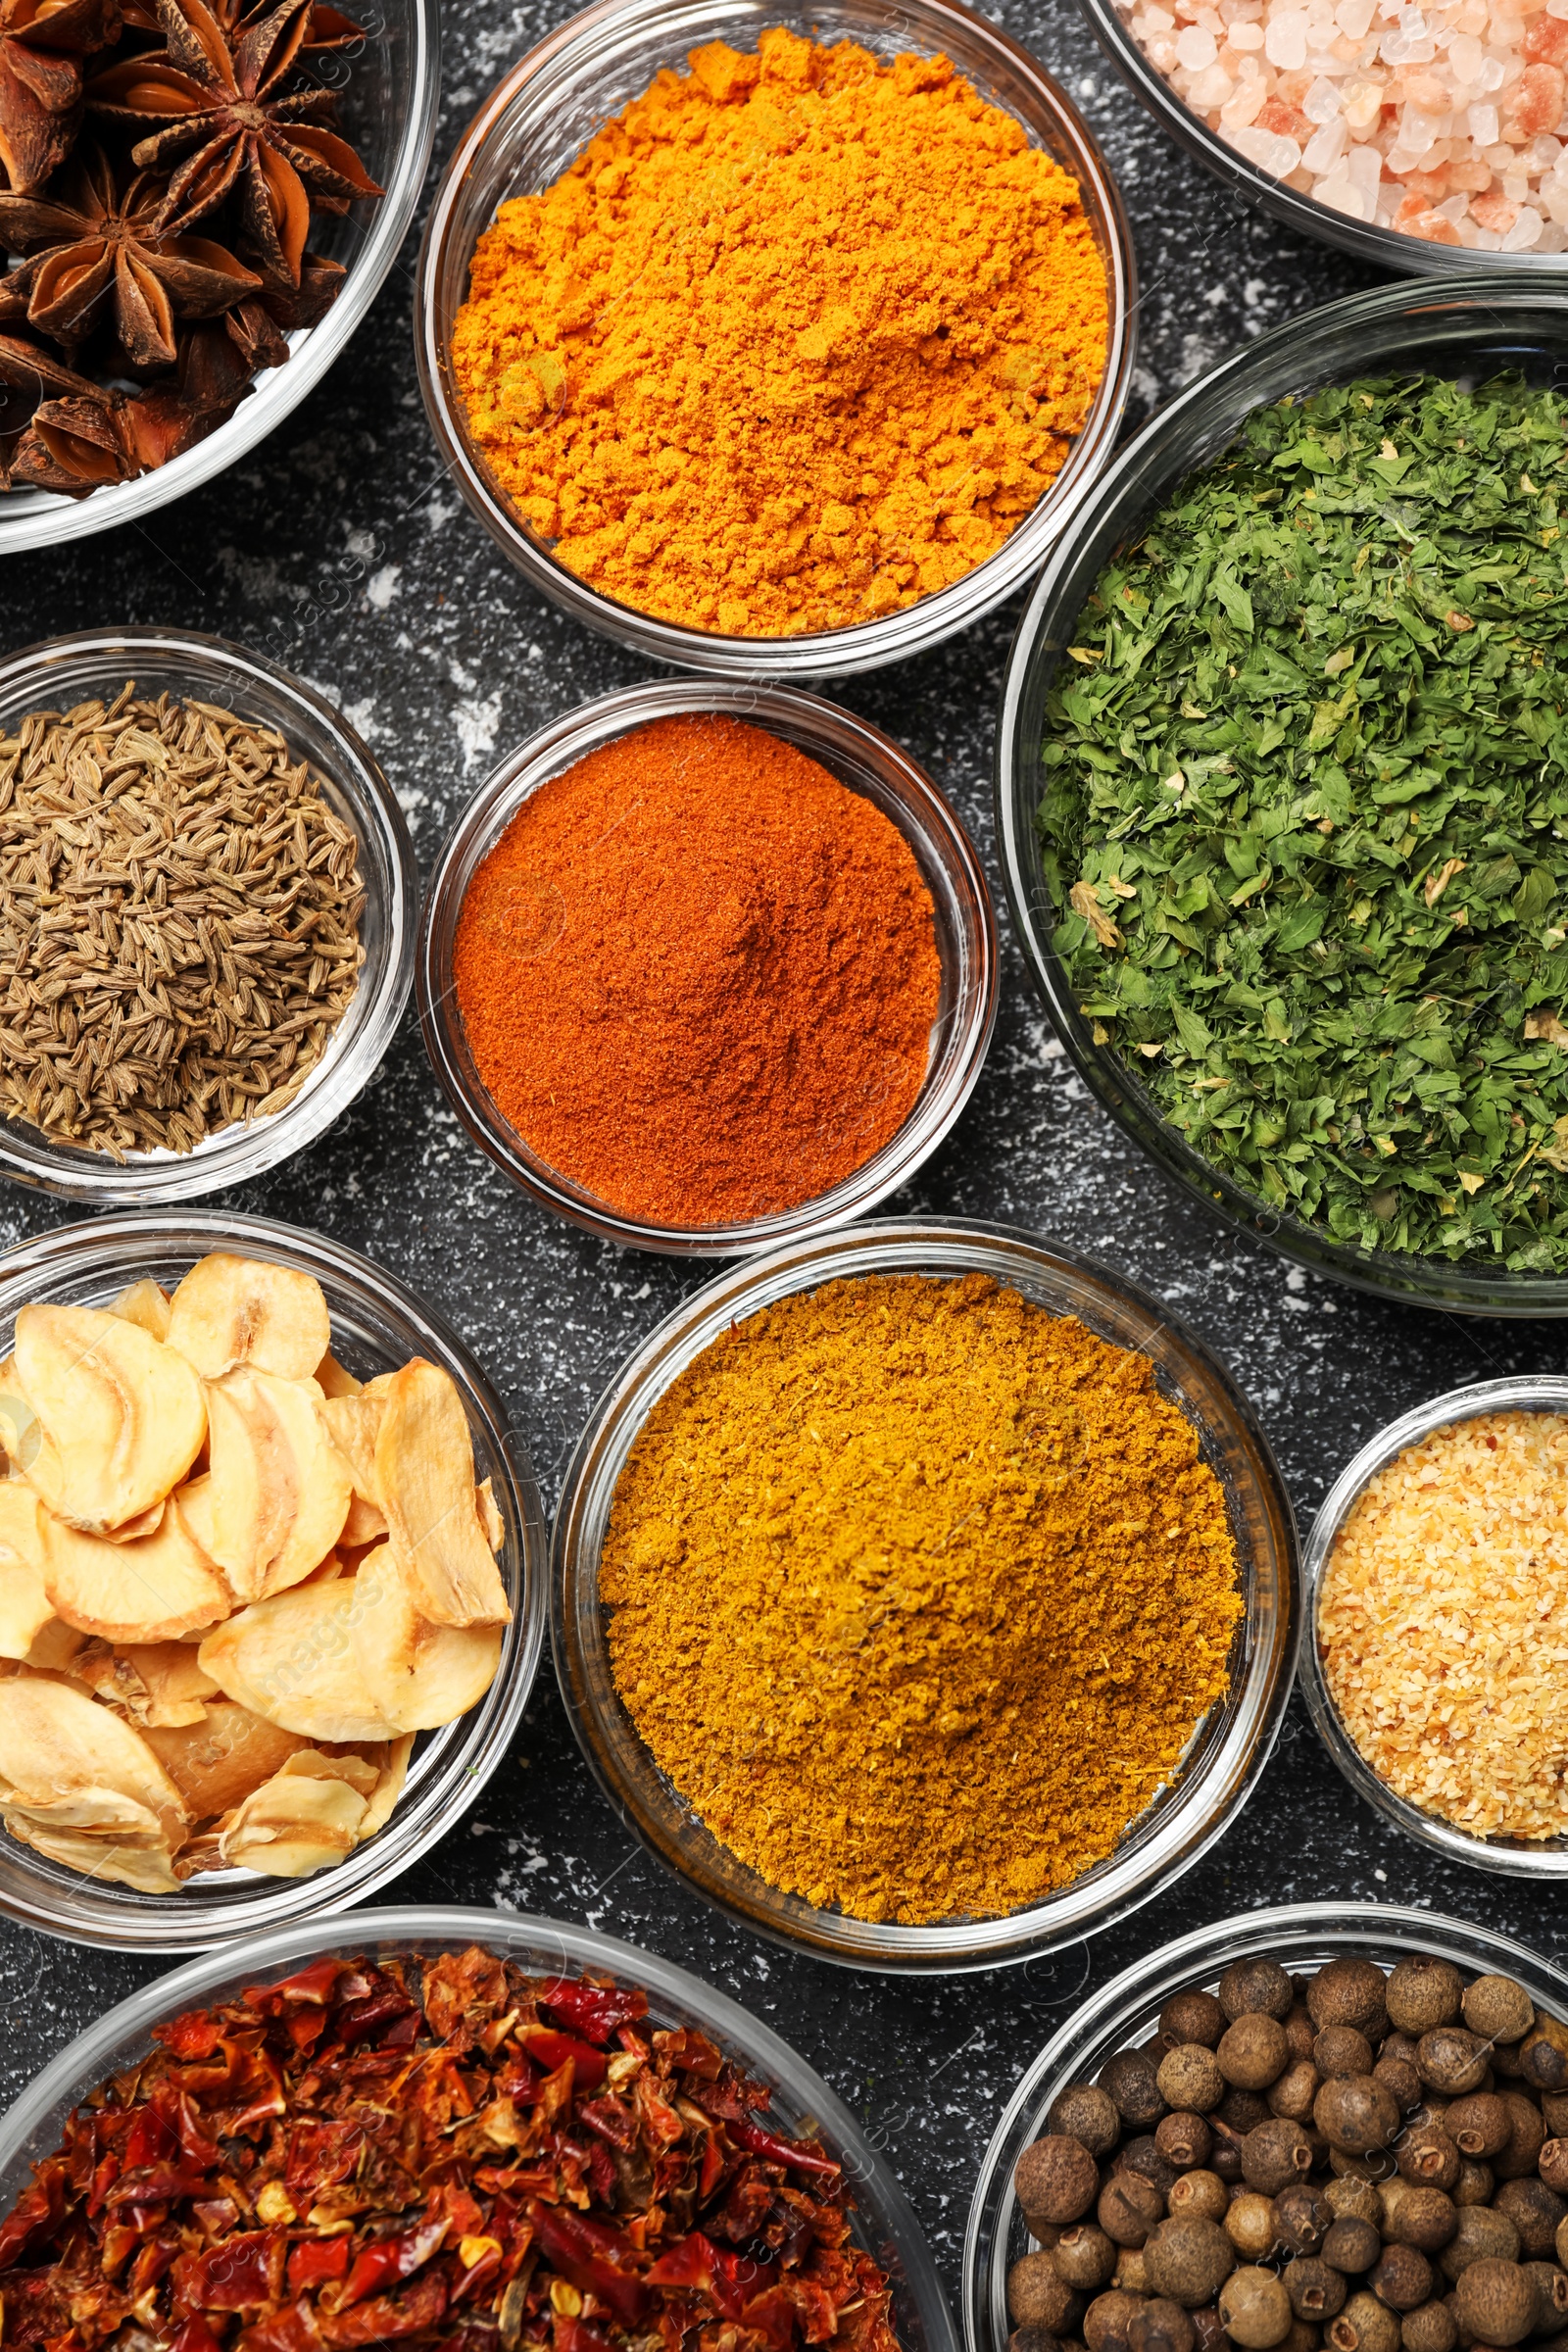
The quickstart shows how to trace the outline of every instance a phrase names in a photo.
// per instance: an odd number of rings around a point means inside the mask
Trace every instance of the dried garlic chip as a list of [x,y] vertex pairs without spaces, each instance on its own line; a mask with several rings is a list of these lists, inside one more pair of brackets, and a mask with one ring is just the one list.
[[352,1620],[352,1634],[365,1681],[384,1716],[402,1733],[437,1728],[458,1719],[482,1697],[497,1674],[504,1635],[499,1624],[457,1629],[429,1622],[415,1607],[392,1544],[383,1544],[366,1558],[355,1579],[359,1603]]
[[51,1512],[88,1533],[103,1535],[159,1502],[187,1473],[206,1437],[206,1409],[200,1381],[182,1356],[131,1322],[84,1306],[24,1305],[16,1318],[15,1367],[23,1396],[35,1420],[2,1440]]
[[0,1807],[53,1830],[93,1830],[145,1848],[168,1845],[186,1814],[179,1792],[144,1738],[109,1709],[61,1682],[24,1678],[11,1682],[0,1709]]
[[159,1342],[167,1342],[169,1337],[171,1308],[170,1297],[156,1281],[149,1276],[128,1287],[110,1302],[106,1311],[137,1325]]
[[309,1573],[333,1547],[342,1529],[353,1492],[349,1469],[327,1432],[320,1401],[304,1384],[244,1368],[209,1385],[211,1486],[199,1523],[203,1541],[243,1601],[280,1592]]
[[148,1727],[146,1741],[180,1793],[192,1821],[204,1821],[228,1812],[278,1770],[288,1757],[309,1743],[303,1735],[286,1731],[224,1695],[208,1702],[203,1723],[174,1727]]
[[203,1724],[207,1714],[207,1700],[217,1696],[219,1687],[201,1668],[192,1648],[179,1640],[148,1644],[125,1645],[119,1655],[136,1673],[146,1693],[145,1712],[137,1714],[132,1707],[133,1718],[142,1729],[181,1728]]
[[487,1477],[476,1489],[475,1499],[481,1527],[492,1553],[500,1553],[505,1540],[505,1525],[494,1495],[492,1479]]
[[140,1676],[106,1641],[89,1637],[72,1660],[69,1670],[70,1677],[108,1704],[117,1707],[140,1729],[143,1723],[149,1695]]
[[385,1395],[364,1390],[351,1396],[327,1396],[320,1410],[331,1438],[348,1466],[357,1499],[380,1513],[380,1500],[375,1472],[375,1446],[385,1407]]
[[291,1381],[308,1380],[330,1348],[330,1324],[325,1298],[317,1278],[299,1270],[224,1252],[213,1252],[193,1265],[172,1295],[169,1339],[205,1378],[215,1381],[242,1365]]
[[113,1642],[158,1643],[220,1622],[232,1608],[232,1596],[221,1577],[188,1531],[177,1503],[168,1509],[157,1532],[134,1543],[113,1544],[43,1514],[45,1588],[56,1615],[79,1630]]
[[368,1809],[366,1796],[328,1767],[337,1762],[305,1749],[242,1803],[219,1837],[221,1857],[231,1865],[280,1877],[300,1877],[343,1859],[357,1845]]
[[102,1530],[101,1540],[113,1544],[132,1543],[157,1532],[163,1524],[167,1503],[167,1496],[115,1528]]
[[54,1613],[44,1586],[41,1507],[35,1494],[25,1484],[0,1484],[0,1657],[25,1659],[37,1635]]
[[316,1367],[314,1377],[324,1397],[330,1399],[346,1397],[359,1394],[362,1386],[358,1379],[341,1364],[329,1350]]
[[368,1801],[368,1810],[359,1830],[362,1843],[379,1833],[390,1818],[405,1787],[409,1762],[415,1742],[415,1734],[409,1733],[391,1744],[386,1761],[380,1771],[375,1788]]
[[25,1662],[30,1671],[72,1675],[77,1658],[93,1639],[52,1616],[39,1630],[26,1655]]
[[281,1727],[333,1744],[395,1738],[402,1727],[385,1717],[366,1682],[352,1634],[359,1607],[358,1579],[342,1578],[323,1585],[303,1585],[243,1609],[204,1640],[198,1653],[200,1663],[229,1696]]
[[376,1486],[399,1565],[417,1610],[428,1620],[454,1628],[509,1621],[511,1614],[504,1588],[481,1525],[476,1501],[470,1435],[461,1396],[448,1373],[416,1357],[392,1377],[376,1445]]
[[360,1548],[384,1539],[388,1533],[385,1515],[377,1505],[367,1501],[357,1492],[351,1501],[350,1508],[338,1541],[342,1548],[351,1550]]
[[174,1872],[172,1849],[167,1842],[145,1847],[131,1846],[113,1837],[49,1827],[22,1813],[7,1811],[0,1815],[12,1836],[46,1856],[87,1877],[124,1885],[144,1893],[178,1892],[182,1881]]

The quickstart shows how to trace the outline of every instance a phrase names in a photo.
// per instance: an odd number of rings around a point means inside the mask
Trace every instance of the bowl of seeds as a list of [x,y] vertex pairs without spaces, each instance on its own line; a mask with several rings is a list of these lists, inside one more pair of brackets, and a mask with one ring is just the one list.
[[1412,1909],[1322,1903],[1251,1911],[1172,1941],[1118,1976],[1062,2028],[1027,2070],[995,2132],[971,2205],[964,2259],[963,2314],[968,2352],[1438,2352],[1561,2339],[1568,2313],[1568,1977],[1523,1946],[1466,1923]]
[[86,632],[25,649],[0,665],[0,1168],[18,1181],[100,1205],[174,1203],[256,1177],[316,1139],[359,1094],[388,1049],[411,985],[416,876],[407,827],[387,780],[361,739],[318,693],[257,655],[212,637],[148,628]]

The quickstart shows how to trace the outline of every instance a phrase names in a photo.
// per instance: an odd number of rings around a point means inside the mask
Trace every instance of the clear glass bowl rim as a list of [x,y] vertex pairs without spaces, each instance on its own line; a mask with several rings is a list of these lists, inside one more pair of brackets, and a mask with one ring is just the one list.
[[1568,270],[1568,254],[1479,254],[1460,247],[1446,247],[1341,215],[1254,167],[1197,117],[1142,52],[1111,0],[1079,0],[1079,8],[1100,46],[1130,89],[1180,147],[1245,200],[1249,210],[1260,209],[1296,231],[1400,276],[1456,277],[1484,267],[1540,277]]
[[[466,183],[483,172],[486,153],[514,102],[529,85],[572,70],[608,27],[629,21],[669,22],[672,41],[712,35],[716,7],[707,6],[696,27],[688,0],[599,0],[540,41],[501,79],[469,122],[444,169],[421,239],[415,302],[416,361],[421,393],[435,442],[470,511],[529,583],[573,618],[653,661],[737,678],[825,678],[868,670],[924,652],[982,617],[1026,582],[1080,494],[1107,464],[1133,383],[1139,309],[1135,247],[1117,182],[1067,91],[1004,28],[956,0],[904,0],[897,17],[907,47],[951,24],[992,53],[1006,72],[1036,86],[1063,125],[1062,160],[1092,190],[1108,233],[1104,248],[1111,325],[1105,371],[1095,405],[1058,482],[997,553],[952,585],[893,614],[830,632],[767,639],[732,638],[660,620],[598,592],[559,563],[521,529],[470,450],[459,403],[450,393],[439,304],[458,203]],[[770,21],[751,0],[735,0],[729,12],[748,28]]]
[[[1369,289],[1302,313],[1235,351],[1180,392],[1125,446],[1060,532],[1018,624],[1004,671],[994,769],[998,846],[1007,906],[1031,980],[1073,1065],[1102,1105],[1158,1167],[1210,1216],[1313,1270],[1374,1297],[1464,1314],[1542,1318],[1568,1316],[1568,1278],[1487,1270],[1482,1264],[1353,1250],[1314,1227],[1275,1212],[1182,1142],[1111,1052],[1096,1047],[1051,941],[1050,904],[1034,858],[1031,833],[1040,796],[1038,750],[1024,741],[1025,704],[1035,696],[1037,663],[1050,649],[1049,630],[1072,626],[1078,612],[1058,608],[1079,549],[1120,512],[1130,528],[1164,493],[1225,443],[1214,427],[1260,377],[1278,385],[1247,401],[1238,415],[1283,393],[1287,368],[1294,388],[1374,370],[1388,357],[1379,339],[1404,318],[1436,339],[1471,319],[1478,343],[1489,328],[1500,342],[1509,317],[1553,310],[1549,287],[1484,271],[1441,284],[1409,279]],[[1568,361],[1568,309],[1559,331]]]
[[[438,1083],[467,1135],[526,1194],[556,1214],[619,1246],[694,1258],[747,1254],[861,1217],[914,1175],[950,1134],[968,1102],[985,1063],[999,1007],[1000,968],[995,911],[983,864],[958,815],[930,777],[894,740],[857,713],[796,689],[689,677],[646,682],[602,696],[544,725],[505,758],[478,787],[440,853],[425,895],[416,943],[416,995],[426,1050]],[[858,752],[899,798],[905,837],[914,837],[973,905],[975,922],[966,942],[976,978],[926,1079],[923,1098],[880,1152],[827,1195],[764,1218],[712,1227],[667,1228],[618,1214],[546,1166],[467,1078],[457,1047],[461,1027],[448,956],[437,954],[437,934],[455,926],[473,864],[531,792],[602,743],[660,717],[712,711],[760,725],[787,721],[810,737],[809,755],[834,771],[837,734],[852,738]]]
[[86,1152],[64,1152],[44,1140],[33,1146],[24,1132],[0,1131],[0,1173],[35,1189],[91,1205],[174,1206],[261,1175],[316,1142],[353,1102],[374,1074],[392,1044],[413,983],[419,876],[407,821],[381,765],[349,721],[318,690],[269,659],[229,640],[188,629],[142,624],[76,631],[33,643],[0,659],[0,699],[36,690],[39,708],[48,708],[71,666],[122,656],[127,674],[134,674],[138,654],[190,666],[186,695],[221,702],[253,676],[269,692],[298,705],[332,740],[337,784],[346,768],[376,822],[376,854],[392,877],[391,895],[378,909],[388,934],[384,969],[356,1034],[340,1057],[328,1048],[325,1062],[285,1108],[250,1125],[236,1125],[191,1154],[117,1162]]
[[604,1970],[648,1991],[651,2008],[703,2025],[775,2089],[786,2130],[816,2129],[845,2166],[867,2242],[895,2281],[895,2311],[903,2352],[957,2352],[957,2336],[923,2231],[895,2175],[835,2093],[779,2035],[723,1993],[663,1958],[591,1929],[508,1910],[444,1906],[372,1909],[297,1924],[194,1961],[139,1989],[80,2034],[35,2078],[0,2123],[0,2193],[8,2202],[24,2184],[24,2166],[55,2145],[65,2110],[143,2047],[154,2023],[317,1957],[378,1948],[447,1950],[476,1942],[535,1972]]
[[[547,1540],[543,1510],[530,1464],[493,1389],[466,1347],[438,1314],[392,1273],[327,1236],[263,1216],[193,1210],[114,1214],[52,1229],[0,1252],[0,1329],[28,1298],[52,1295],[51,1285],[103,1266],[106,1288],[122,1251],[162,1242],[173,1256],[247,1246],[335,1281],[403,1320],[452,1374],[495,1466],[497,1495],[516,1575],[513,1656],[426,1782],[412,1781],[385,1830],[334,1868],[298,1880],[257,1880],[258,1892],[244,1902],[219,1903],[187,1889],[176,1897],[148,1897],[72,1875],[70,1892],[84,1889],[69,1920],[54,1883],[38,1871],[36,1899],[21,1900],[0,1883],[0,1912],[21,1926],[77,1942],[137,1951],[226,1950],[268,1927],[298,1936],[302,1916],[331,1917],[383,1887],[425,1853],[476,1798],[506,1756],[536,1678],[545,1638]],[[29,1850],[7,1838],[3,1843],[11,1866],[31,1872]]]
[[[1212,1348],[1151,1293],[1083,1251],[1031,1233],[972,1219],[913,1217],[875,1221],[799,1242],[730,1269],[683,1299],[628,1357],[594,1408],[565,1470],[554,1527],[551,1571],[552,1647],[564,1704],[589,1767],[615,1812],[656,1857],[710,1903],[769,1941],[852,1968],[894,1974],[959,1973],[1020,1963],[1111,1925],[1153,1897],[1201,1858],[1249,1801],[1275,1743],[1292,1686],[1300,1616],[1295,1525],[1288,1495],[1253,1409]],[[1279,1554],[1281,1603],[1270,1648],[1260,1649],[1243,1685],[1250,1711],[1144,1843],[1029,1911],[956,1927],[909,1927],[845,1919],[782,1894],[749,1872],[744,1899],[710,1874],[699,1858],[667,1844],[649,1818],[638,1782],[622,1773],[603,1734],[576,1629],[579,1586],[599,1569],[581,1522],[602,1456],[620,1449],[621,1432],[639,1428],[664,1389],[708,1338],[775,1297],[807,1291],[836,1277],[914,1270],[938,1259],[945,1278],[976,1266],[1004,1282],[1058,1268],[1144,1313],[1216,1379],[1269,1512]],[[651,1785],[662,1778],[645,1748],[639,1748],[641,1779]]]
[[1065,2083],[1092,2077],[1113,2048],[1152,2020],[1176,1989],[1210,1981],[1236,1960],[1267,1953],[1298,1966],[1350,1951],[1388,1965],[1415,1951],[1445,1956],[1463,1969],[1511,1975],[1543,2005],[1568,2015],[1568,1975],[1534,1950],[1507,1936],[1450,1916],[1402,1906],[1338,1901],[1317,1901],[1252,1910],[1217,1921],[1166,1943],[1123,1970],[1072,2015],[1029,2065],[1004,2108],[981,2165],[965,2230],[960,2300],[966,2352],[1004,2352],[1007,2331],[998,2329],[1013,2208],[1012,2168]]
[[45,547],[56,547],[141,520],[241,462],[299,406],[347,348],[391,270],[416,209],[434,142],[440,88],[441,35],[440,0],[411,0],[413,89],[404,139],[364,249],[351,266],[337,300],[320,323],[294,338],[287,363],[258,378],[256,388],[218,430],[167,465],[125,483],[104,487],[79,500],[58,499],[29,515],[6,516],[7,494],[0,492],[0,558]]
[[1540,1374],[1505,1377],[1459,1387],[1411,1409],[1373,1435],[1344,1469],[1320,1506],[1302,1552],[1302,1633],[1297,1675],[1316,1732],[1352,1789],[1396,1828],[1450,1860],[1496,1875],[1551,1884],[1568,1880],[1568,1834],[1550,1842],[1492,1839],[1472,1836],[1401,1798],[1370,1768],[1345,1726],[1329,1690],[1316,1638],[1317,1609],[1323,1575],[1337,1536],[1363,1487],[1395,1456],[1447,1424],[1513,1408],[1568,1414],[1568,1376]]

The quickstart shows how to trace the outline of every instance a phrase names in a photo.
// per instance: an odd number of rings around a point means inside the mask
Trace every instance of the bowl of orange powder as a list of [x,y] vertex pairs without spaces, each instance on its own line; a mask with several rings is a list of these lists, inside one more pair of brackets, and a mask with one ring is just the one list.
[[895,17],[869,0],[764,10],[733,0],[601,0],[532,49],[493,91],[451,156],[420,253],[416,342],[425,408],[466,503],[528,580],[576,618],[652,658],[718,675],[807,678],[872,668],[933,646],[1000,603],[1039,567],[1068,511],[1109,460],[1134,367],[1135,273],[1131,239],[1115,184],[1071,101],[1025,49],[957,0],[907,0]]
[[737,1255],[845,1224],[866,1213],[916,1172],[956,1121],[979,1076],[994,1024],[999,981],[995,917],[980,862],[956,813],[920,767],[865,719],[800,691],[709,681],[652,683],[605,696],[544,728],[508,757],[479,789],[442,854],[426,898],[415,978],[421,1024],[435,1073],[469,1137],[537,1201],[612,1242],[678,1254]]

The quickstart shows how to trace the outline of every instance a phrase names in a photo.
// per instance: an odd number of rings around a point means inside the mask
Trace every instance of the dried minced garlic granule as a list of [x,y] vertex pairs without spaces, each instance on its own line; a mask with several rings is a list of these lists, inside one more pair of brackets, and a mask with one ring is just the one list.
[[1363,1489],[1339,1535],[1322,1579],[1316,1630],[1329,1692],[1350,1738],[1377,1776],[1401,1797],[1472,1834],[1543,1838],[1568,1833],[1568,1417],[1515,1410],[1481,1416],[1444,1427],[1397,1456]]

